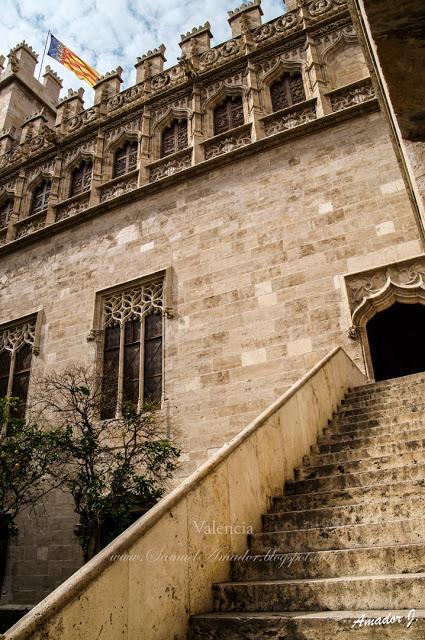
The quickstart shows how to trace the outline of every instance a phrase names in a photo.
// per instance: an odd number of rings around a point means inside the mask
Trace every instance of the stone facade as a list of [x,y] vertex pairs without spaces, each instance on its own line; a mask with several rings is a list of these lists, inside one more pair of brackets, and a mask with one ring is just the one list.
[[[0,76],[0,103],[7,129],[0,139],[0,207],[8,198],[14,204],[6,226],[0,231],[0,322],[5,324],[38,312],[40,327],[39,354],[32,357],[32,373],[79,362],[98,363],[101,358],[103,335],[98,319],[102,291],[156,274],[165,274],[167,293],[164,321],[162,411],[170,434],[184,450],[178,479],[188,475],[335,346],[342,345],[364,371],[367,366],[360,343],[349,338],[353,322],[345,276],[419,255],[423,244],[414,213],[344,0],[309,1],[264,26],[258,0],[229,14],[233,39],[211,49],[209,23],[182,36],[182,61],[164,72],[164,46],[138,59],[136,84],[120,92],[121,68],[109,73],[95,87],[95,105],[84,111],[81,92],[72,92],[56,106],[54,125],[49,110],[35,103],[20,123],[11,120],[16,105],[9,96],[9,86],[26,84],[11,54],[8,68]],[[64,566],[54,562],[62,538],[71,549],[72,506],[39,550],[31,526],[23,523],[12,557],[22,576],[39,575],[29,596],[8,573],[4,600],[27,603],[46,593],[80,562],[77,551],[64,551]],[[302,76],[304,99],[277,111],[273,109],[270,87],[285,74]],[[242,99],[243,124],[214,136],[214,110],[227,98]],[[188,120],[188,147],[161,158],[161,135],[175,120]],[[137,168],[114,178],[116,151],[132,142],[137,142]],[[70,196],[73,172],[84,159],[94,166],[90,190]],[[52,184],[47,208],[30,216],[34,190],[47,178]],[[49,507],[45,524],[58,515],[55,505]],[[38,90],[46,97],[47,86]]]

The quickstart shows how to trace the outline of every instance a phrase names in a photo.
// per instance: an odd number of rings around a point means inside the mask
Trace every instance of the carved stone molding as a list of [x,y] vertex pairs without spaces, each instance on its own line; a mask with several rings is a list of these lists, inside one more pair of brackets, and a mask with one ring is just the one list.
[[243,50],[243,42],[239,37],[224,43],[212,49],[210,49],[202,53],[199,58],[199,65],[201,70],[206,70],[224,63],[239,55]]
[[16,176],[12,177],[14,178],[11,178],[0,185],[0,198],[6,193],[12,193],[15,191],[16,185]]
[[26,173],[26,183],[28,184],[32,182],[37,175],[51,175],[53,172],[54,160],[52,159],[41,164],[35,166],[29,169]]
[[251,124],[243,125],[234,130],[219,135],[203,143],[205,151],[205,159],[207,160],[250,144],[251,140]]
[[222,80],[214,82],[206,86],[202,91],[201,102],[202,108],[215,96],[221,92],[222,90],[227,88],[232,89],[239,89],[242,91],[246,89],[246,71],[242,71],[226,78]]
[[99,116],[99,110],[97,106],[93,106],[79,114],[74,116],[67,120],[65,124],[67,132],[73,132],[77,130],[81,127],[85,125],[89,124],[95,121]]
[[298,9],[295,11],[289,12],[273,21],[266,24],[258,28],[253,31],[253,39],[258,44],[270,39],[275,39],[275,38],[288,35],[298,30],[302,29],[302,17]]
[[285,63],[296,63],[301,64],[305,62],[306,58],[306,52],[305,47],[301,46],[289,50],[259,63],[256,67],[257,73],[260,81],[270,74],[276,69],[280,67],[284,67]]
[[305,124],[314,120],[317,118],[316,111],[316,100],[312,99],[282,110],[261,119],[263,123],[266,136],[270,136],[283,131]]
[[102,186],[101,190],[100,201],[104,202],[128,192],[133,190],[137,188],[138,184],[138,170],[136,170],[127,175],[122,177],[119,181],[114,180],[112,184]]
[[329,52],[340,44],[344,42],[349,44],[358,41],[357,35],[353,26],[350,22],[349,24],[345,24],[334,30],[326,33],[316,40],[318,51],[323,61]]
[[375,94],[373,88],[370,78],[366,79],[336,90],[327,94],[330,100],[332,108],[332,111],[336,112],[349,107],[366,102],[375,98]]
[[138,84],[127,89],[120,93],[115,95],[108,99],[106,106],[108,113],[115,111],[120,108],[129,105],[138,100],[142,99],[144,96],[144,84]]
[[191,166],[192,148],[188,148],[178,152],[171,157],[164,158],[150,166],[150,182],[154,182],[178,172]]
[[158,102],[153,105],[150,112],[151,118],[151,131],[155,128],[156,124],[164,118],[170,113],[174,111],[179,112],[185,112],[188,118],[192,115],[191,103],[191,99],[190,95],[186,95],[174,100],[165,99]]
[[105,132],[105,141],[106,147],[110,145],[116,140],[125,132],[132,133],[140,131],[140,117],[122,124]]
[[16,239],[26,236],[39,230],[44,228],[45,224],[46,214],[46,210],[40,214],[35,215],[28,218],[18,223],[17,228]]
[[420,301],[425,302],[425,255],[413,258],[356,274],[345,275],[346,286],[349,304],[354,326],[365,326],[368,320],[379,311],[383,310],[397,301],[410,303]]
[[306,8],[308,15],[309,20],[321,19],[325,16],[331,15],[341,10],[347,8],[347,4],[346,0],[314,0],[311,2],[307,3]]
[[92,139],[87,141],[82,144],[75,147],[65,152],[63,158],[65,166],[70,164],[73,160],[81,154],[94,154],[96,143],[96,139]]
[[58,205],[55,218],[57,222],[64,219],[68,218],[89,208],[90,198],[90,193],[83,193],[78,196],[70,202]]

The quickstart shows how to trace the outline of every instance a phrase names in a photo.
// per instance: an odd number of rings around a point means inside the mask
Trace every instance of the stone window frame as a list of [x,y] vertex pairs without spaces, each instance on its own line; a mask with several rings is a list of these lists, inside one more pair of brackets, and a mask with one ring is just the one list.
[[92,176],[90,188],[83,193],[88,193],[91,191],[93,183],[93,176],[95,157],[94,152],[79,152],[76,156],[69,161],[63,168],[60,189],[60,200],[65,200],[73,197],[78,194],[71,194],[73,174],[82,162],[92,162]]
[[[49,205],[49,201],[51,196],[52,184],[52,178],[45,178],[38,183],[32,190],[30,207],[29,212],[29,216],[34,216],[42,213],[47,211]],[[35,211],[35,201],[38,196],[38,190],[41,193],[43,206]]]
[[102,184],[103,184],[112,180],[117,180],[124,179],[127,174],[124,174],[118,177],[114,175],[115,158],[116,152],[128,142],[137,142],[137,163],[135,171],[139,168],[140,160],[140,146],[141,132],[137,131],[129,131],[125,130],[116,138],[109,143],[104,149],[102,167]]
[[[0,324],[0,354],[7,350],[10,354],[10,366],[6,397],[12,395],[15,362],[18,351],[26,344],[30,345],[33,356],[38,356],[40,352],[41,333],[43,318],[43,308],[39,309],[25,316]],[[33,364],[33,359],[31,356],[31,361],[29,373],[29,379],[27,393],[25,399],[25,407],[27,404],[31,382],[31,376]]]
[[[249,124],[249,110],[246,87],[230,87],[224,86],[216,94],[209,99],[205,106],[203,117],[203,127],[205,134],[205,139],[207,139],[215,137],[214,126],[214,112],[217,106],[223,103],[228,97],[238,97],[242,98],[244,120],[244,124]],[[226,133],[230,132],[234,129],[229,129]],[[220,136],[225,134],[216,134]]]
[[[188,148],[189,137],[188,136],[188,121],[187,117],[185,118],[176,118],[166,127],[162,130],[161,139],[161,158],[165,158],[173,154]],[[172,151],[164,151],[164,137],[167,130],[172,128],[176,129],[173,131],[174,145]],[[185,136],[185,144],[181,146],[179,138],[180,136],[180,128],[182,123],[185,123],[186,127]]]
[[[12,215],[14,211],[14,193],[4,192],[0,198],[0,231],[6,229],[8,226]],[[8,202],[10,205],[8,211],[6,211],[5,221],[2,225],[2,216],[1,212],[2,208],[7,206]]]
[[[264,112],[267,114],[275,113],[272,102],[271,93],[271,86],[286,74],[300,74],[302,78],[305,98],[302,102],[309,100],[313,97],[306,68],[304,63],[301,61],[299,62],[286,62],[278,65],[263,78],[261,89],[261,100]],[[300,102],[290,106],[289,108],[302,103]]]
[[[166,399],[166,369],[167,335],[168,331],[167,320],[174,316],[173,307],[173,272],[171,266],[129,281],[122,282],[107,288],[94,292],[94,303],[93,326],[86,340],[95,342],[95,368],[98,379],[102,381],[104,366],[104,353],[105,331],[104,317],[106,300],[111,296],[132,291],[138,287],[143,286],[149,287],[152,283],[162,282],[162,305],[161,309],[162,325],[162,392],[159,410],[163,410]],[[121,415],[122,404],[123,364],[121,359],[118,385],[116,418]],[[139,395],[138,409],[143,402],[143,398]],[[140,374],[139,379],[140,389],[143,383],[143,378]],[[141,354],[140,358],[141,366],[144,359]]]
[[[166,115],[155,124],[151,137],[151,162],[165,158],[171,157],[174,154],[170,154],[166,156],[162,156],[162,136],[164,131],[176,120],[187,120],[187,144],[186,149],[190,148],[192,137],[192,121],[187,110],[183,109],[177,109],[173,108],[168,111]],[[177,153],[184,149],[181,149],[176,152]]]
[[[33,177],[28,184],[25,185],[24,193],[25,193],[23,200],[21,204],[19,219],[24,219],[32,216],[41,215],[38,213],[32,213],[32,208],[33,198],[34,192],[41,183],[45,180],[49,180],[52,186],[53,178],[51,173],[44,171],[39,171],[36,176]],[[47,213],[47,208],[42,211]]]

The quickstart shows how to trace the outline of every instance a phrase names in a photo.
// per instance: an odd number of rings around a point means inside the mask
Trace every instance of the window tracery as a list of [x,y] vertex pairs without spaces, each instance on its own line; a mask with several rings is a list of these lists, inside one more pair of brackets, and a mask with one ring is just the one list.
[[13,203],[11,199],[7,199],[7,200],[3,202],[0,206],[0,229],[1,229],[7,226],[11,213],[12,213]]
[[18,397],[20,402],[17,408],[17,413],[21,418],[25,414],[25,410],[27,398],[32,356],[35,343],[36,327],[36,317],[25,322],[4,328],[0,330],[0,397]]
[[233,97],[235,96],[229,96],[219,105],[214,109],[214,136],[244,124],[244,118],[242,96]]
[[73,171],[71,179],[71,183],[70,196],[74,196],[79,194],[90,190],[91,184],[93,164],[91,160],[85,160],[87,161],[82,161],[80,165]]
[[162,392],[162,358],[164,298],[163,280],[162,279],[108,295],[103,301],[103,323],[104,335],[103,358],[103,383],[104,395],[107,401],[102,412],[102,419],[111,418],[120,414],[124,405],[129,404],[140,409],[144,403],[160,404]]
[[285,73],[280,79],[273,82],[270,88],[270,92],[273,111],[278,111],[303,101],[306,99],[302,77],[300,73],[294,74]]
[[135,141],[128,141],[116,151],[114,161],[114,177],[119,177],[137,168],[138,152],[138,143]]
[[41,212],[47,210],[48,204],[51,188],[51,179],[46,179],[34,190],[32,198],[30,214],[33,215]]
[[179,121],[175,120],[163,131],[161,141],[161,158],[186,148],[188,145],[188,127],[187,120],[185,119]]

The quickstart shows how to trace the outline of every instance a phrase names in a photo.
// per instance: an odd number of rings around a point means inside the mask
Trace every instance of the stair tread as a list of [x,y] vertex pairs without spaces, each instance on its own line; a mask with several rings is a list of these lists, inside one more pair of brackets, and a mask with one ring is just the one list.
[[[357,547],[340,549],[319,550],[315,551],[294,552],[277,553],[278,559],[288,556],[296,556],[328,554],[339,554],[363,551],[394,550],[417,548],[423,547],[425,550],[425,542],[415,543],[411,543],[390,545]],[[270,554],[264,553],[254,553],[247,550],[241,554],[241,559],[235,558],[234,562],[244,562],[252,558],[270,558]],[[384,575],[409,575],[411,574],[381,574]],[[244,553],[249,555],[244,557]],[[270,534],[274,532],[266,532]],[[417,573],[415,573],[411,575],[417,575]]]
[[406,518],[394,519],[382,521],[382,519],[377,522],[343,524],[334,526],[316,526],[309,528],[296,528],[288,530],[279,530],[247,534],[251,537],[263,536],[268,536],[282,533],[282,534],[307,532],[311,533],[316,530],[319,531],[329,531],[345,529],[349,529],[365,527],[369,528],[372,526],[379,525],[383,526],[404,523],[408,523],[419,522],[425,524],[425,514],[423,518]]
[[[390,612],[387,610],[362,610],[360,611],[347,610],[327,611],[277,611],[265,612],[257,611],[248,612],[242,611],[240,612],[222,611],[197,614],[193,619],[211,619],[218,618],[223,619],[232,618],[259,618],[263,619],[284,617],[293,618],[304,618],[315,619],[332,618],[337,619],[352,618],[357,619],[360,613],[365,613],[369,617],[377,618],[386,616]],[[418,619],[425,619],[425,609],[415,609],[415,617]],[[410,610],[406,609],[400,610],[391,610],[391,615],[404,615],[408,614]]]
[[229,586],[262,585],[275,585],[279,584],[283,585],[300,584],[322,584],[327,583],[336,584],[344,582],[355,582],[375,580],[389,581],[394,580],[402,581],[421,580],[425,580],[425,572],[421,573],[401,574],[388,574],[345,576],[341,576],[332,578],[316,578],[296,579],[280,580],[282,579],[272,580],[234,581],[221,582],[216,586],[225,587]]

